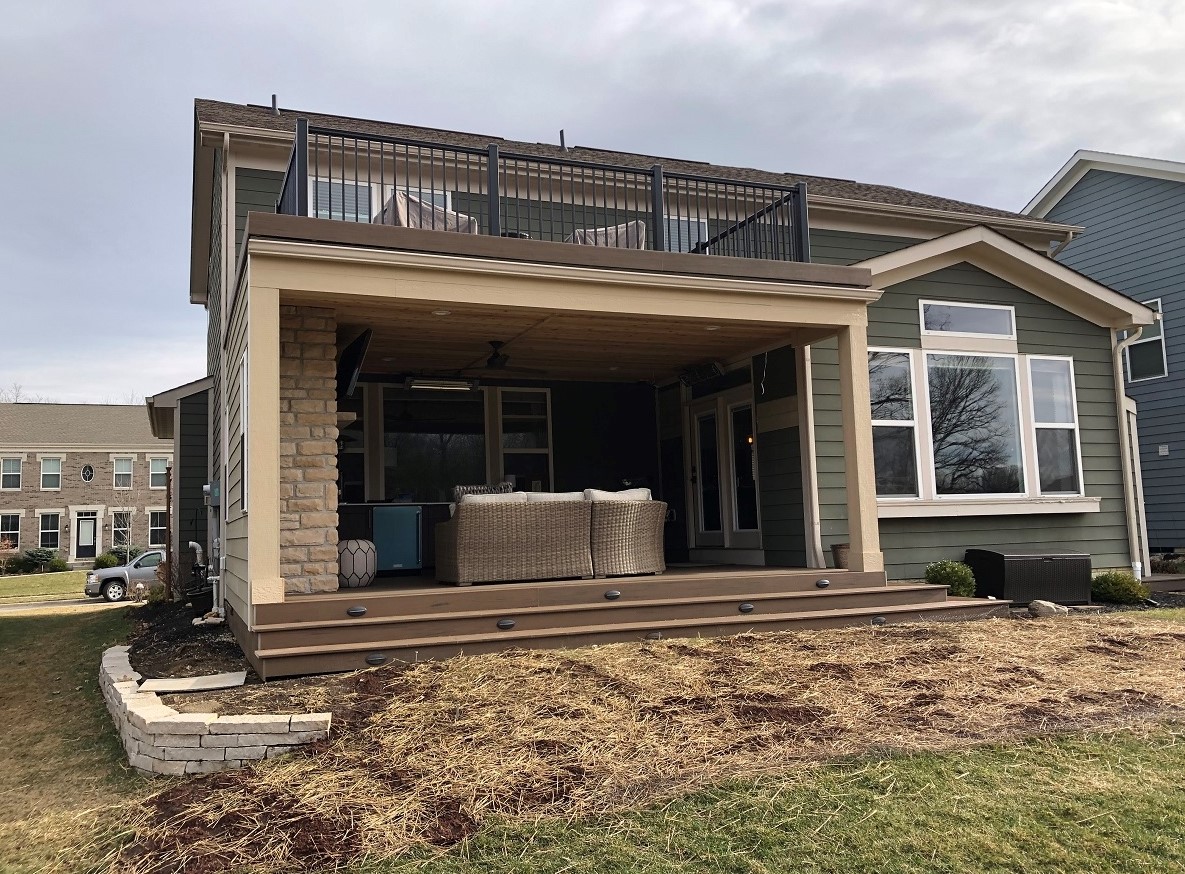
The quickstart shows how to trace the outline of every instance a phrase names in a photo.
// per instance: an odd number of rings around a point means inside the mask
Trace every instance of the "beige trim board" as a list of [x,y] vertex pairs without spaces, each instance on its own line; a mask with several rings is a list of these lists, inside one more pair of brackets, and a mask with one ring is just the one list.
[[1089,150],[1078,150],[1073,155],[1021,211],[1025,214],[1043,219],[1090,170],[1097,170],[1185,183],[1185,163],[1176,161],[1150,158]]
[[972,516],[1008,516],[1032,514],[1050,514],[1095,513],[1100,511],[1101,498],[1088,496],[1059,498],[1054,497],[959,499],[918,500],[914,499],[879,499],[877,503],[877,514],[880,519],[891,518],[963,517]]
[[1157,316],[1153,310],[987,227],[977,226],[864,261],[859,264],[872,270],[874,281],[880,287],[887,287],[965,262],[984,270],[1096,325],[1116,329],[1152,324]]

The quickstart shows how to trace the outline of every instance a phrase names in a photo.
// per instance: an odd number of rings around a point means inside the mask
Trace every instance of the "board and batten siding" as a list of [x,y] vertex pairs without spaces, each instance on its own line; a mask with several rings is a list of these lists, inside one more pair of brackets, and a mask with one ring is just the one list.
[[[1138,404],[1137,424],[1149,544],[1154,549],[1185,548],[1185,375],[1185,183],[1092,169],[1079,181],[1047,215],[1051,220],[1084,226],[1086,230],[1060,253],[1057,260],[1139,301],[1161,300],[1168,376],[1130,384],[1126,391]],[[1167,455],[1160,455],[1161,447],[1167,447]]]
[[[1066,550],[1091,553],[1094,567],[1128,567],[1129,560],[1109,332],[965,262],[888,288],[881,299],[869,307],[869,346],[920,348],[919,298],[1002,304],[1016,306],[1019,353],[1073,356],[1077,395],[1086,494],[1103,499],[1099,513],[1001,516],[937,517],[881,520],[879,529],[889,579],[919,579],[927,563],[942,559],[962,559],[966,547]],[[830,545],[848,540],[844,459],[836,341],[831,340],[811,346],[821,537],[825,555]],[[858,234],[860,244],[870,248],[875,239]]]
[[202,545],[207,558],[210,554],[207,511],[203,495],[203,486],[208,480],[209,451],[208,432],[208,392],[203,391],[179,400],[179,457],[175,462],[175,484],[178,513],[177,525],[178,553],[183,556],[188,553],[188,542],[193,541]]
[[807,563],[807,545],[800,428],[789,423],[798,421],[798,402],[796,356],[794,348],[783,347],[753,358],[755,410],[757,436],[756,445],[763,547],[767,566],[805,567]]
[[[215,150],[212,186],[211,253],[207,277],[207,374],[213,377],[212,391],[214,399],[221,396],[221,360],[222,286],[224,250],[222,236],[224,204],[222,177],[224,157],[223,150]],[[218,403],[210,404],[208,423],[209,466],[207,472],[208,482],[221,483],[221,413]]]

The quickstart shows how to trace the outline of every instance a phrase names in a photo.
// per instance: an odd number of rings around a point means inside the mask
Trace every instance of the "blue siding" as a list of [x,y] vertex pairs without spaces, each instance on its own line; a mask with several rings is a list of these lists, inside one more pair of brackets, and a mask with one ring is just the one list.
[[[1087,230],[1058,256],[1063,263],[1138,300],[1161,299],[1169,376],[1130,385],[1127,393],[1138,402],[1138,424],[1149,542],[1154,549],[1185,548],[1185,289],[1185,184],[1177,182],[1091,169],[1047,215],[1052,220],[1085,226]],[[1161,457],[1157,448],[1167,445],[1169,454]]]

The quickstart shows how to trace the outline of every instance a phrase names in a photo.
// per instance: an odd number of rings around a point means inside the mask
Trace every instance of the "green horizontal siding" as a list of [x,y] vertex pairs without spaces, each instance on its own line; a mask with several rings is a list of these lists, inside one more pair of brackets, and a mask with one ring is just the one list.
[[[1013,547],[1066,550],[1090,553],[1095,567],[1122,567],[1129,562],[1119,443],[1108,330],[1092,324],[969,264],[960,264],[888,288],[880,301],[869,307],[869,343],[873,345],[920,348],[918,301],[923,298],[1011,305],[1016,308],[1019,353],[1073,356],[1086,495],[1102,499],[1099,513],[899,519],[885,519],[880,522],[881,543],[890,579],[918,578],[929,561],[961,558],[968,547]],[[814,396],[821,526],[824,548],[848,538],[837,346],[834,340],[812,345],[812,384]]]
[[235,234],[236,256],[245,230],[248,212],[262,212],[274,214],[284,177],[282,172],[242,168],[235,168]]

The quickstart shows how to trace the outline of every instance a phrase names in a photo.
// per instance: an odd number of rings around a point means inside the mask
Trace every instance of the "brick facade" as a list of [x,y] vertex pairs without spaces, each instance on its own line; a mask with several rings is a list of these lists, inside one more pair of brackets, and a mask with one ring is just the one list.
[[280,307],[280,566],[287,594],[332,591],[338,589],[338,531],[336,364],[336,321],[333,309],[285,305]]

